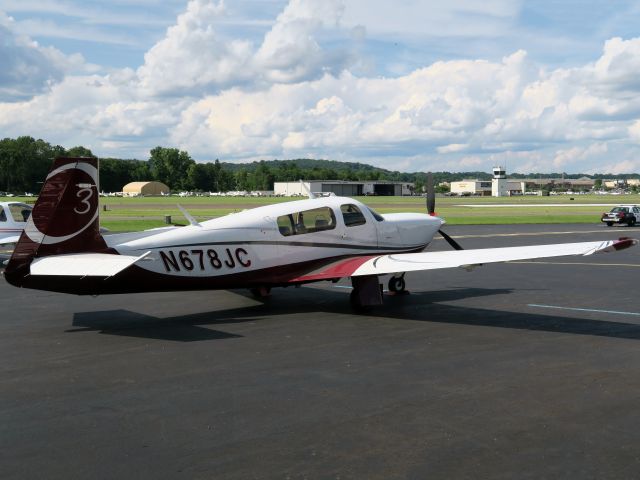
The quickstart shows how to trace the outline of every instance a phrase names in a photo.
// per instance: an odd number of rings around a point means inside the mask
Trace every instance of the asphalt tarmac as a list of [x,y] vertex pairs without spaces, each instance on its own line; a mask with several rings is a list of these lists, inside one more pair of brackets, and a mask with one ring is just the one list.
[[[0,479],[142,478],[165,479],[316,479],[637,478],[640,466],[640,247],[612,254],[485,266],[470,272],[456,269],[406,275],[410,295],[386,298],[386,306],[365,315],[350,311],[348,283],[274,290],[267,302],[259,302],[239,292],[222,291],[83,297],[15,289],[0,278]],[[640,228],[608,228],[598,225],[540,225],[536,226],[446,227],[467,248],[599,240],[640,235]],[[437,240],[431,247],[444,250],[445,241]]]

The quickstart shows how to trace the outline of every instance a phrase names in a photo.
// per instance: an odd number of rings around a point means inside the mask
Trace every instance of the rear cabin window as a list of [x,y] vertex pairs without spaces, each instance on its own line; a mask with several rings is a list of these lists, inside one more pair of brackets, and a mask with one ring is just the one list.
[[278,229],[283,236],[297,235],[335,229],[336,222],[333,210],[328,207],[323,207],[319,208],[303,211],[281,216],[277,218]]
[[352,204],[346,204],[341,206],[341,211],[343,216],[344,222],[347,227],[351,227],[365,224],[366,220],[360,209],[356,206]]
[[4,210],[1,206],[0,209],[0,222],[6,222],[7,220],[7,218]]

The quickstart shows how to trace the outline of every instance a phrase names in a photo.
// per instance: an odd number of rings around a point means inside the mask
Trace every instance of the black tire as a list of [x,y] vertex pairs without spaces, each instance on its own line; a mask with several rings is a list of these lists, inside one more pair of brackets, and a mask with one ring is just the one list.
[[613,226],[613,222],[606,222],[607,227],[611,227]]
[[357,289],[352,289],[349,299],[352,310],[357,313],[366,313],[370,311],[372,307],[364,306],[360,303],[358,292],[355,290]]
[[391,277],[388,283],[388,290],[395,293],[401,292],[405,291],[406,287],[406,285],[405,281],[403,277]]
[[359,305],[359,302],[357,297],[357,293],[355,289],[352,289],[352,290],[349,297],[350,304],[352,308],[357,309]]
[[270,293],[271,289],[270,287],[255,287],[250,289],[250,291],[255,298],[262,299],[268,298]]
[[631,217],[633,218],[630,218],[628,222],[628,226],[631,227],[635,226],[636,221],[635,217]]

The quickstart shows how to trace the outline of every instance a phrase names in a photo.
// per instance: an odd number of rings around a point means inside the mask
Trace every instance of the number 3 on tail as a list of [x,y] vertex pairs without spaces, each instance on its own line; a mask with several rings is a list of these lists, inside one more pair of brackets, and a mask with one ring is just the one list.
[[89,201],[93,194],[93,191],[91,187],[86,187],[84,188],[80,188],[76,194],[77,197],[80,198],[85,195],[81,200],[81,204],[83,204],[85,208],[83,209],[74,208],[74,212],[82,215],[88,213],[91,209],[91,205]]

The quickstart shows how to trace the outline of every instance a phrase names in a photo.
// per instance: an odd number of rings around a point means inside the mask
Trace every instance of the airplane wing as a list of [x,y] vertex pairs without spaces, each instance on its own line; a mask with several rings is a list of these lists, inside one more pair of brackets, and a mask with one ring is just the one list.
[[11,252],[13,248],[13,246],[17,243],[19,239],[19,235],[14,236],[8,236],[0,238],[0,246],[2,249],[0,252],[0,268],[4,267],[8,262],[11,256]]
[[300,282],[369,275],[379,275],[404,272],[461,267],[467,268],[486,264],[530,259],[577,255],[591,255],[597,253],[605,253],[624,249],[638,244],[638,240],[627,238],[622,238],[615,241],[589,242],[498,248],[446,251],[354,257],[338,261],[296,278],[291,282]]
[[30,274],[35,276],[42,275],[67,276],[82,276],[111,277],[126,269],[138,261],[146,257],[151,252],[147,252],[139,257],[122,255],[93,253],[57,255],[43,257],[35,259],[30,266]]
[[9,236],[0,238],[0,245],[14,244],[18,242],[20,237],[20,235],[17,235],[13,236]]

